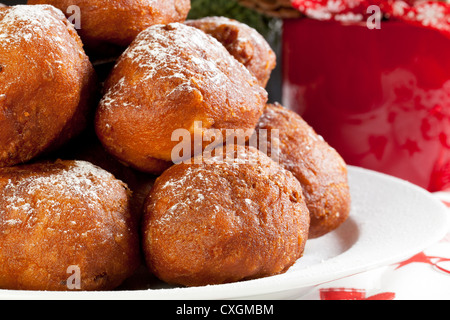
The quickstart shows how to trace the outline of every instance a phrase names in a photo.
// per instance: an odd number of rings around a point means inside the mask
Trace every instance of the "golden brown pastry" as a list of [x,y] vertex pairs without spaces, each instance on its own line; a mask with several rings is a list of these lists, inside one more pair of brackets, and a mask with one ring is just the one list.
[[[311,220],[309,238],[317,238],[337,228],[348,218],[350,212],[351,200],[349,189],[346,164],[340,155],[297,114],[277,104],[269,104],[259,122],[256,129],[256,133],[261,133],[260,128],[268,131],[267,150],[269,155],[274,159],[278,159],[280,165],[291,172],[301,182],[306,203],[310,212]],[[271,143],[271,130],[278,130],[279,141],[275,139],[275,145]],[[271,156],[275,153],[276,157]]]
[[136,224],[131,214],[130,205],[130,192],[126,185],[107,172],[87,162],[79,161],[59,161],[25,165],[0,169],[0,289],[51,290],[59,291],[73,289],[70,285],[77,285],[76,278],[69,278],[78,270],[80,290],[109,290],[115,288],[134,272],[140,263],[139,242]]
[[0,166],[9,166],[25,162],[49,149],[62,144],[85,128],[90,108],[97,88],[96,78],[92,66],[83,50],[81,41],[73,27],[60,11],[51,6],[21,6],[0,8],[0,151]]
[[90,48],[104,48],[106,44],[112,44],[124,47],[128,46],[139,33],[148,27],[155,24],[166,24],[172,22],[181,22],[185,20],[190,10],[190,0],[166,0],[162,1],[148,0],[117,0],[113,1],[109,0],[28,0],[28,4],[50,4],[60,9],[65,13],[67,17],[71,17],[75,13],[68,7],[75,5],[79,7],[81,15],[80,29],[78,31],[84,43]]
[[276,56],[274,52],[263,36],[254,29],[245,24],[235,20],[224,17],[207,17],[195,20],[189,20],[185,22],[186,24],[200,29],[212,36],[222,43],[229,52],[240,62],[245,65],[252,75],[256,77],[262,87],[266,87],[270,77],[271,73],[276,66]]
[[253,130],[262,112],[267,100],[267,93],[243,65],[233,58],[217,40],[198,29],[179,23],[151,26],[141,33],[122,55],[105,84],[105,94],[98,107],[96,119],[96,132],[106,149],[117,158],[135,168],[147,172],[158,174],[165,170],[172,160],[172,150],[181,142],[172,135],[177,130],[185,130],[189,135],[190,141],[194,144],[194,131],[201,133],[208,129],[232,129]]
[[283,169],[264,154],[256,149],[236,146],[233,153],[228,155],[225,161],[212,157],[199,164],[176,164],[163,173],[157,180],[147,200],[142,226],[143,240],[142,244],[148,266],[153,273],[163,281],[179,285],[194,286],[225,283],[268,276],[285,272],[302,254],[306,243],[309,226],[309,214],[303,198],[301,186],[289,171]]
[[134,210],[134,214],[139,219],[145,199],[149,192],[156,178],[156,176],[140,172],[120,162],[105,150],[95,134],[96,133],[88,130],[61,148],[50,154],[45,155],[40,161],[50,161],[53,159],[76,160],[86,161],[111,173],[118,179],[126,183],[132,192],[132,206]]

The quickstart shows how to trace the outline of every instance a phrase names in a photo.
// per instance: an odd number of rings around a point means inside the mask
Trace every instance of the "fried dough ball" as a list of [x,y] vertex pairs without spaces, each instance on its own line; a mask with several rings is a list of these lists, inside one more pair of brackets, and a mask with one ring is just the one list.
[[218,41],[198,29],[179,23],[165,25],[151,26],[140,34],[121,57],[105,83],[105,94],[98,107],[96,119],[96,132],[106,149],[120,160],[139,170],[159,175],[172,161],[172,150],[181,142],[172,136],[178,130],[188,134],[193,146],[195,131],[201,134],[207,129],[234,129],[253,130],[263,111],[267,98],[267,93],[245,67],[232,57]]
[[190,9],[190,0],[166,0],[162,1],[148,0],[117,0],[113,1],[109,0],[28,0],[28,4],[50,4],[62,10],[68,18],[72,17],[75,13],[70,6],[77,6],[81,15],[79,33],[84,43],[90,48],[105,47],[105,44],[111,44],[125,47],[129,45],[139,33],[151,25],[160,24],[165,24],[173,22],[183,22],[186,18]]
[[67,286],[77,284],[69,279],[75,270],[79,270],[80,290],[110,290],[121,284],[138,266],[140,262],[139,243],[137,226],[130,212],[130,193],[126,185],[107,172],[87,162],[79,161],[59,161],[25,165],[0,169],[0,289],[43,290],[61,291],[71,289]]
[[143,239],[143,248],[148,266],[153,273],[162,280],[169,283],[188,286],[196,286],[225,283],[268,276],[283,273],[302,256],[307,238],[309,226],[309,213],[303,198],[301,186],[289,171],[283,169],[263,153],[254,148],[237,146],[233,154],[228,154],[224,162],[212,157],[200,164],[176,164],[163,173],[157,180],[147,200],[142,227]]
[[[349,189],[346,164],[340,155],[297,114],[285,108],[279,104],[268,104],[266,109],[257,126],[256,133],[261,133],[260,129],[266,129],[268,134],[267,147],[268,155],[272,157],[275,151],[280,165],[291,172],[301,183],[311,218],[309,235],[310,239],[319,237],[339,227],[349,217],[351,202],[351,198]],[[278,136],[279,140],[272,144],[272,130],[278,130]]]
[[224,45],[226,49],[256,77],[262,87],[266,87],[270,77],[271,73],[276,66],[276,56],[274,52],[263,36],[256,30],[243,23],[224,17],[206,17],[200,19],[186,21],[185,24],[198,28],[215,38]]
[[105,150],[95,134],[95,132],[88,130],[61,148],[50,154],[46,155],[43,159],[48,161],[52,159],[79,160],[86,161],[111,173],[118,179],[126,183],[129,188],[132,192],[132,206],[134,210],[133,214],[139,219],[145,199],[154,183],[156,176],[140,172],[120,162]]
[[0,8],[0,158],[0,166],[9,166],[25,162],[50,149],[60,145],[84,129],[97,87],[96,78],[92,65],[83,50],[81,41],[73,27],[60,11],[51,6],[21,6]]

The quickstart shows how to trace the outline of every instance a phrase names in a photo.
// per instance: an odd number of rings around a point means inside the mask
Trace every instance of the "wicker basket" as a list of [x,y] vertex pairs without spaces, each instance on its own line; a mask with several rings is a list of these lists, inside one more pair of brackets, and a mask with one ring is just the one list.
[[291,6],[291,0],[238,0],[239,3],[244,6],[252,9],[256,11],[272,17],[283,18],[298,18],[301,14]]

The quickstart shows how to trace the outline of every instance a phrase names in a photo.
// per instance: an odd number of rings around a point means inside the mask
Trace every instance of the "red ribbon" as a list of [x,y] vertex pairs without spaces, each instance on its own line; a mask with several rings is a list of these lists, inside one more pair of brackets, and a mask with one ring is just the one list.
[[424,253],[425,252],[421,252],[404,261],[399,263],[397,267],[395,268],[396,270],[410,264],[415,263],[421,263],[428,264],[434,267],[442,272],[450,274],[450,270],[449,269],[442,266],[445,262],[445,264],[450,263],[450,258],[434,256],[429,256]]

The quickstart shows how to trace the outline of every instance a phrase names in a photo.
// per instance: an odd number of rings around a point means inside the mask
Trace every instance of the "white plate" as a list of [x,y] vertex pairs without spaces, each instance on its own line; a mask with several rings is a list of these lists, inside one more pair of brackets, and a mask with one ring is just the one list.
[[446,207],[426,191],[405,181],[364,169],[349,166],[349,176],[352,199],[351,216],[339,229],[323,237],[308,241],[303,257],[284,274],[260,279],[221,285],[187,288],[172,288],[156,282],[151,290],[127,290],[104,292],[56,292],[0,290],[0,299],[241,299],[288,298],[300,292],[306,292],[314,286],[403,260],[423,250],[428,246],[442,239],[448,230],[449,215]]

